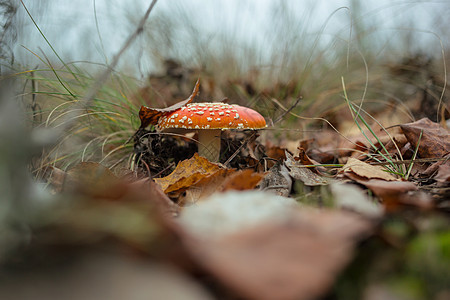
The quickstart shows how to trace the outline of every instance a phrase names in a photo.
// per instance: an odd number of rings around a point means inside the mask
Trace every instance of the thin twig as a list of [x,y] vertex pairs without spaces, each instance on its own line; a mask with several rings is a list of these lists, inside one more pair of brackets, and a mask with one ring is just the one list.
[[173,167],[175,165],[174,162],[171,162],[168,166],[156,174],[154,175],[148,176],[152,179],[155,178],[159,176],[169,169]]
[[274,124],[276,124],[280,121],[295,108],[302,99],[302,97],[299,97],[292,106],[288,109],[286,110],[283,106],[281,107],[285,110],[283,114],[278,117],[274,122]]

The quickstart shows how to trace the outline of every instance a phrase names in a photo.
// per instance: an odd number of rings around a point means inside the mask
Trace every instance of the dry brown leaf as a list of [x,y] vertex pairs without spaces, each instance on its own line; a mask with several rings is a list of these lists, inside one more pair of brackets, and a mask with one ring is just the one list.
[[443,157],[450,152],[450,134],[449,130],[445,129],[438,124],[433,122],[427,118],[420,119],[422,120],[411,123],[400,125],[400,127],[410,143],[415,148],[419,141],[420,134],[423,131],[418,151],[421,158],[434,158]]
[[234,291],[239,298],[264,300],[269,299],[285,300],[292,299],[314,299],[326,293],[332,285],[337,273],[346,265],[351,258],[354,245],[363,235],[367,235],[371,230],[371,224],[354,214],[340,211],[316,210],[297,210],[287,221],[267,223],[218,240],[205,241],[200,244],[196,241],[188,241],[188,245],[197,261],[205,270]]
[[438,170],[436,176],[433,178],[437,181],[441,183],[443,183],[450,184],[450,161],[445,162],[447,163],[443,163],[438,166]]
[[181,205],[192,204],[218,191],[239,190],[247,190],[254,189],[264,176],[262,173],[256,173],[251,170],[243,170],[237,171],[234,169],[220,169],[214,173],[201,179],[196,183],[190,186],[186,191],[186,195],[179,198],[179,204]]
[[346,176],[355,181],[365,186],[371,190],[374,194],[382,200],[384,205],[388,211],[395,210],[398,206],[406,204],[411,205],[415,203],[420,207],[427,206],[428,208],[429,204],[428,203],[424,205],[416,201],[408,201],[408,197],[413,197],[407,193],[411,192],[415,192],[419,189],[417,187],[414,183],[407,181],[388,181],[377,179],[368,179],[357,175],[352,173],[347,173]]
[[[397,147],[399,151],[400,150],[402,155],[406,154],[401,150],[406,148],[405,147],[408,142],[404,134],[399,133],[392,135],[392,139],[388,136],[384,136],[380,138],[381,143],[383,143],[384,146],[388,152],[389,153],[393,156],[397,154],[398,154]],[[381,145],[378,141],[374,145],[376,147],[381,149]]]
[[286,159],[285,153],[286,149],[272,144],[271,143],[267,143],[266,145],[266,149],[265,154],[269,157],[278,161],[278,160],[282,160]]
[[190,103],[195,98],[198,93],[199,87],[199,78],[196,83],[193,91],[189,98],[185,100],[179,102],[169,107],[160,109],[141,106],[139,113],[139,117],[141,121],[141,128],[144,128],[150,125],[156,125],[160,117],[167,113],[178,109]]
[[357,159],[350,157],[347,162],[342,168],[341,171],[346,175],[349,173],[353,173],[361,177],[369,179],[381,179],[389,181],[395,181],[397,180],[394,176],[387,172],[380,166],[373,166],[367,163],[361,161]]
[[263,173],[257,173],[249,169],[246,170],[241,170],[233,174],[226,179],[223,183],[221,187],[221,191],[236,190],[247,190],[254,189],[260,181],[264,178],[265,174]]
[[180,162],[172,173],[165,177],[161,178],[156,178],[155,181],[161,188],[166,194],[176,191],[180,191],[185,190],[205,177],[209,176],[223,168],[217,164],[211,162],[205,158],[200,156],[196,153],[192,158]]
[[289,174],[289,171],[285,165],[278,162],[271,168],[270,168],[261,182],[260,187],[263,190],[267,190],[272,192],[280,196],[288,196],[292,188],[292,180]]
[[329,184],[333,180],[321,176],[313,172],[308,168],[303,167],[300,163],[294,160],[293,156],[286,152],[287,160],[286,158],[285,164],[289,171],[289,175],[294,179],[302,181],[305,185],[310,186],[325,185]]
[[409,191],[414,191],[418,189],[414,183],[407,181],[389,181],[377,179],[369,179],[363,178],[349,174],[348,174],[350,178],[358,182],[359,183],[364,185],[373,191],[375,195],[381,198],[389,197],[394,196],[405,193]]
[[294,159],[298,160],[302,165],[313,165],[318,164],[317,162],[312,160],[308,157],[304,148],[300,147],[297,148],[299,152],[298,155],[299,156]]
[[179,196],[178,203],[181,205],[191,204],[196,202],[220,190],[229,175],[234,173],[237,171],[234,169],[219,169],[213,173],[202,178],[197,182],[188,187],[186,191],[186,195]]

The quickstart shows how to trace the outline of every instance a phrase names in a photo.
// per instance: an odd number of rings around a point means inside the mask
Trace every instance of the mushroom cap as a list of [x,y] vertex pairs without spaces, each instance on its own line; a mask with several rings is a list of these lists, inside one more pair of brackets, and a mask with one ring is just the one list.
[[266,126],[265,118],[257,112],[249,108],[233,104],[219,103],[191,103],[174,111],[167,113],[160,118],[157,125],[158,129],[174,128],[193,129],[220,129],[224,130],[229,129],[258,129],[267,127]]

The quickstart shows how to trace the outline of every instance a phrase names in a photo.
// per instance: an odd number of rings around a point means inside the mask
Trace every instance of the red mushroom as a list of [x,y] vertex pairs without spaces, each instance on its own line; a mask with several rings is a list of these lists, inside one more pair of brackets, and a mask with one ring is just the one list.
[[194,129],[198,131],[198,151],[200,156],[204,156],[211,161],[215,162],[219,161],[220,153],[220,136],[222,130],[231,129],[260,129],[266,127],[265,119],[257,112],[251,109],[237,105],[233,105],[222,103],[191,103],[176,110],[167,113],[160,117],[156,126],[160,130],[171,128],[188,129]]

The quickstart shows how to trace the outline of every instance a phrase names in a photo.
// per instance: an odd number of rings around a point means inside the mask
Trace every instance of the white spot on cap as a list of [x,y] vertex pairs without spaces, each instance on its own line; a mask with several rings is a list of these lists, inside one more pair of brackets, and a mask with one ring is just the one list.
[[193,122],[189,117],[188,122],[188,124],[192,124]]
[[211,117],[207,117],[207,121],[209,121],[209,122],[213,120]]
[[197,114],[202,115],[204,114],[204,111],[200,111],[196,112]]
[[175,121],[176,120],[172,119],[171,118],[170,123],[175,123]]
[[210,116],[214,116],[214,112],[210,112]]
[[205,129],[209,129],[210,127],[210,125],[206,125],[205,128]]
[[178,117],[178,113],[175,114],[171,116],[174,118],[177,118]]
[[219,115],[222,116],[224,115],[224,112],[219,112]]
[[239,114],[237,112],[234,118],[236,119],[239,119]]
[[194,129],[195,127],[195,129],[199,129],[199,125],[195,125]]
[[216,121],[220,121],[222,119],[220,118],[216,118]]

